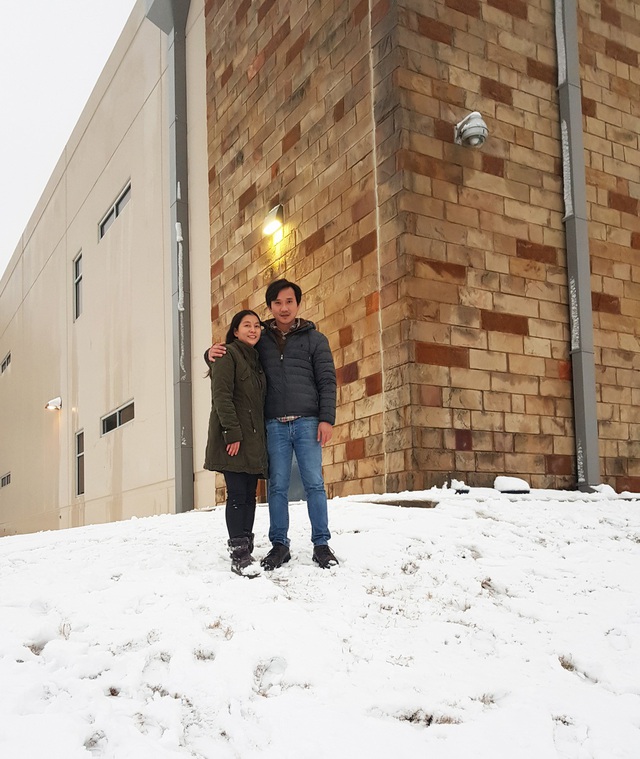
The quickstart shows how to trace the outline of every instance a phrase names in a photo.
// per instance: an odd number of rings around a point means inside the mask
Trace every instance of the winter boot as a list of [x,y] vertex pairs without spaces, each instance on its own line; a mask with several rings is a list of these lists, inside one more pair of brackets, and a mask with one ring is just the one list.
[[313,553],[313,561],[317,563],[323,569],[338,565],[339,563],[336,557],[328,545],[320,545],[314,546]]
[[228,540],[228,547],[231,558],[231,570],[237,574],[243,574],[243,570],[250,566],[254,561],[249,547],[250,545],[248,537],[239,537]]
[[271,550],[269,552],[261,561],[261,566],[268,570],[272,570],[280,567],[285,563],[289,561],[291,557],[289,549],[286,545],[279,543],[274,543]]

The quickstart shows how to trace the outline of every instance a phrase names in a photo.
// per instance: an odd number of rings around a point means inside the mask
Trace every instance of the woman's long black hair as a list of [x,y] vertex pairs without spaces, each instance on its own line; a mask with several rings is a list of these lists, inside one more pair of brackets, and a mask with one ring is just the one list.
[[232,320],[226,335],[225,342],[227,344],[231,343],[236,340],[235,332],[246,315],[252,315],[256,317],[261,324],[260,318],[253,310],[245,309],[235,314]]
[[[260,317],[253,311],[248,308],[237,313],[233,317],[225,338],[225,343],[228,344],[236,340],[235,332],[238,328],[241,322],[245,316],[250,314],[256,316],[261,324]],[[205,376],[206,378],[210,378],[212,374],[210,366]]]

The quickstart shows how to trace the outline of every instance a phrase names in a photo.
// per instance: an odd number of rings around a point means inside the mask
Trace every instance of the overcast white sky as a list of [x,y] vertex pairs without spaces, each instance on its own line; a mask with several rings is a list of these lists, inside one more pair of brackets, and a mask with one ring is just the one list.
[[135,0],[20,0],[3,4],[3,39],[0,48],[0,93],[2,108],[0,123],[0,163],[2,178],[0,185],[0,277],[4,271],[27,223],[95,84],[135,4]]

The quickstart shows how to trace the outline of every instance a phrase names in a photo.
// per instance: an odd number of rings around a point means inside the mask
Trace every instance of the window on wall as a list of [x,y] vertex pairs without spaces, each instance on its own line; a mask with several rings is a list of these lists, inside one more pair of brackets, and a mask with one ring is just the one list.
[[78,318],[82,312],[82,254],[80,254],[73,260],[73,279],[74,297],[73,301],[74,317],[74,321]]
[[0,367],[0,373],[4,374],[4,373],[8,368],[11,362],[11,354],[10,352],[6,354],[6,355],[2,361]]
[[0,487],[4,488],[5,487],[9,485],[11,481],[11,474],[10,472],[3,475],[0,479]]
[[102,435],[106,434],[131,421],[134,419],[134,402],[130,402],[119,409],[102,418],[101,423],[101,427]]
[[84,452],[84,431],[81,431],[76,434],[76,495],[81,495],[85,493]]
[[119,217],[125,207],[128,203],[131,197],[131,184],[129,183],[119,196],[115,202],[107,212],[99,224],[99,239],[102,239],[115,221],[117,217]]

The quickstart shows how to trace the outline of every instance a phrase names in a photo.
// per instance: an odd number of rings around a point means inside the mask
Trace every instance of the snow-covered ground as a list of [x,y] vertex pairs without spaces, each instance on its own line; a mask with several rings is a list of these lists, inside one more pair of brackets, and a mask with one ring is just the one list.
[[[342,564],[325,572],[312,563],[305,505],[292,504],[292,561],[283,568],[250,580],[229,572],[223,509],[0,539],[0,758],[5,759],[266,759],[414,759],[637,759],[640,755],[640,496],[620,497],[605,487],[593,495],[541,490],[515,496],[484,488],[456,494],[452,488],[392,496],[336,499],[330,502],[332,545]],[[266,554],[267,508],[258,508],[255,556]],[[399,507],[400,500],[435,504],[434,508]]]

